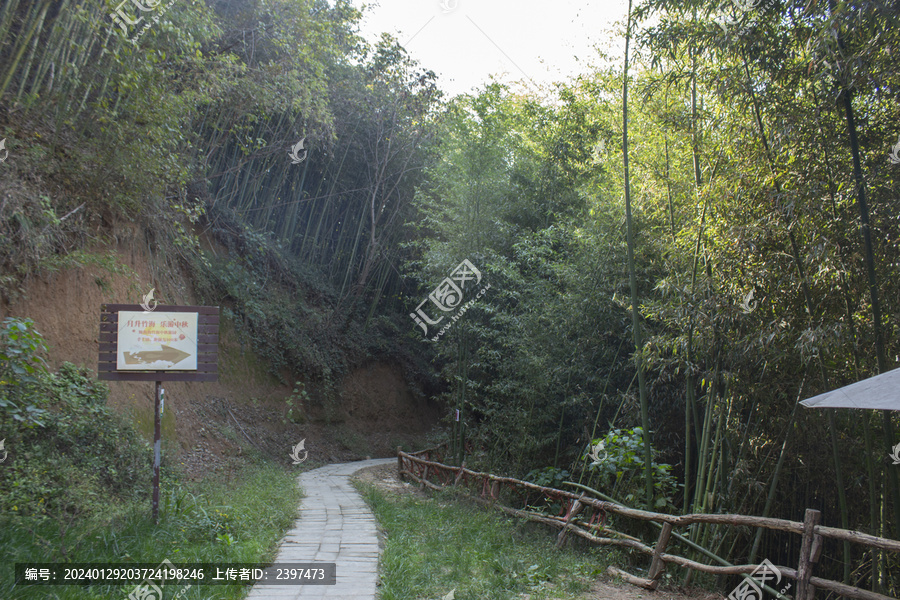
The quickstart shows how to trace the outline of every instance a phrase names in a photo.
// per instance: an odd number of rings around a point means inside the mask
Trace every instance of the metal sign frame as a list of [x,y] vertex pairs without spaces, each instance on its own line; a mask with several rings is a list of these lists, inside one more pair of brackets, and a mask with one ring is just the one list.
[[101,308],[99,342],[98,379],[114,381],[217,381],[218,377],[217,361],[218,349],[219,307],[209,306],[187,306],[159,305],[151,312],[170,313],[177,312],[198,313],[197,369],[193,371],[161,370],[135,371],[117,371],[119,311],[144,311],[140,305],[122,304],[102,304]]
[[197,368],[191,371],[163,370],[131,371],[118,371],[117,366],[119,322],[119,311],[145,311],[141,305],[123,304],[101,304],[99,339],[98,379],[113,381],[155,381],[154,455],[152,501],[152,519],[158,524],[159,502],[159,474],[161,459],[161,381],[218,381],[217,357],[218,349],[219,307],[205,306],[191,306],[157,305],[151,313],[158,311],[162,313],[198,313]]

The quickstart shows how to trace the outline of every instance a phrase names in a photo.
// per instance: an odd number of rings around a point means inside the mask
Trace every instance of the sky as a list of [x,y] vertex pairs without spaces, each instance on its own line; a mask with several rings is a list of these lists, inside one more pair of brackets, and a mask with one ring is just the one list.
[[440,87],[450,95],[465,93],[483,85],[494,75],[507,82],[523,80],[530,89],[541,88],[587,71],[596,54],[595,46],[619,56],[624,52],[624,38],[613,31],[622,31],[627,10],[627,0],[554,0],[550,3],[531,0],[375,0],[364,13],[360,34],[372,42],[384,31],[393,34],[415,60],[438,74]]

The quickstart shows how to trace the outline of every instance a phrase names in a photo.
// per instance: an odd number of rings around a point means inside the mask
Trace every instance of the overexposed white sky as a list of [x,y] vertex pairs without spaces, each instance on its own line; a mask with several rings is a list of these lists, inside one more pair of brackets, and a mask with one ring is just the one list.
[[423,67],[431,69],[439,75],[439,86],[450,95],[468,92],[488,81],[491,74],[506,82],[524,80],[531,89],[545,87],[554,82],[587,72],[596,55],[594,45],[615,56],[624,52],[624,38],[612,31],[623,31],[628,0],[517,0],[368,0],[373,3],[364,13],[360,34],[372,42],[383,32],[391,33]]

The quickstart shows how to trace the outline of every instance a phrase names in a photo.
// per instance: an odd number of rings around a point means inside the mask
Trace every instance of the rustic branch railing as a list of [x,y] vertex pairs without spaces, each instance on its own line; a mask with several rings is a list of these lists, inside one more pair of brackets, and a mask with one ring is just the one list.
[[[626,547],[650,555],[651,563],[647,578],[636,577],[614,567],[609,568],[610,572],[646,589],[655,590],[667,563],[715,574],[751,574],[759,565],[709,565],[665,552],[672,537],[681,538],[672,529],[698,523],[759,527],[801,534],[801,551],[798,569],[778,565],[781,575],[797,581],[796,600],[813,600],[816,589],[832,591],[845,597],[863,600],[896,600],[891,597],[834,581],[812,576],[813,567],[818,560],[824,538],[844,540],[887,551],[900,552],[900,542],[855,531],[826,527],[818,524],[822,513],[808,508],[804,522],[744,515],[706,514],[671,515],[629,508],[616,503],[590,497],[586,492],[578,493],[546,487],[518,479],[473,471],[466,468],[448,465],[428,459],[437,449],[408,453],[398,450],[398,470],[401,480],[406,476],[425,487],[438,490],[450,485],[481,485],[480,495],[473,495],[473,500],[512,515],[560,528],[556,546],[562,546],[569,532],[596,544]],[[660,524],[661,532],[652,548],[637,538],[612,530],[606,526],[607,512]],[[558,502],[561,508],[559,516],[528,510],[528,492],[538,492],[541,498]],[[525,508],[517,509],[498,502],[502,485],[521,493],[525,491]],[[585,521],[585,512],[591,515]]]

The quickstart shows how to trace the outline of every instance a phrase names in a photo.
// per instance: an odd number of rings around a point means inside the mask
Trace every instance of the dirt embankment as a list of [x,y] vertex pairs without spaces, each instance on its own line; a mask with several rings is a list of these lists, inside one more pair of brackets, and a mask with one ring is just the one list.
[[[277,460],[290,464],[290,448],[304,438],[310,461],[322,463],[391,455],[401,443],[418,446],[437,421],[436,408],[424,399],[414,397],[397,366],[377,362],[357,368],[338,383],[336,397],[330,401],[323,400],[314,381],[305,385],[310,395],[298,424],[286,418],[292,387],[283,385],[251,350],[249,341],[240,339],[227,319],[220,322],[219,381],[210,383],[165,382],[166,398],[163,420],[163,450],[168,459],[183,463],[188,475],[196,476],[224,465],[254,447]],[[152,287],[160,304],[196,304],[189,278],[182,272],[166,272],[151,258],[145,234],[133,225],[116,229],[113,256],[123,267],[120,274],[100,266],[80,266],[26,281],[24,297],[0,310],[0,318],[11,316],[32,318],[50,346],[49,361],[53,368],[66,361],[97,371],[99,315],[101,303],[137,303]],[[109,382],[111,407],[131,419],[147,439],[153,440],[153,382]],[[94,249],[95,253],[108,254],[109,247]],[[289,373],[282,373],[284,381],[293,381]]]

